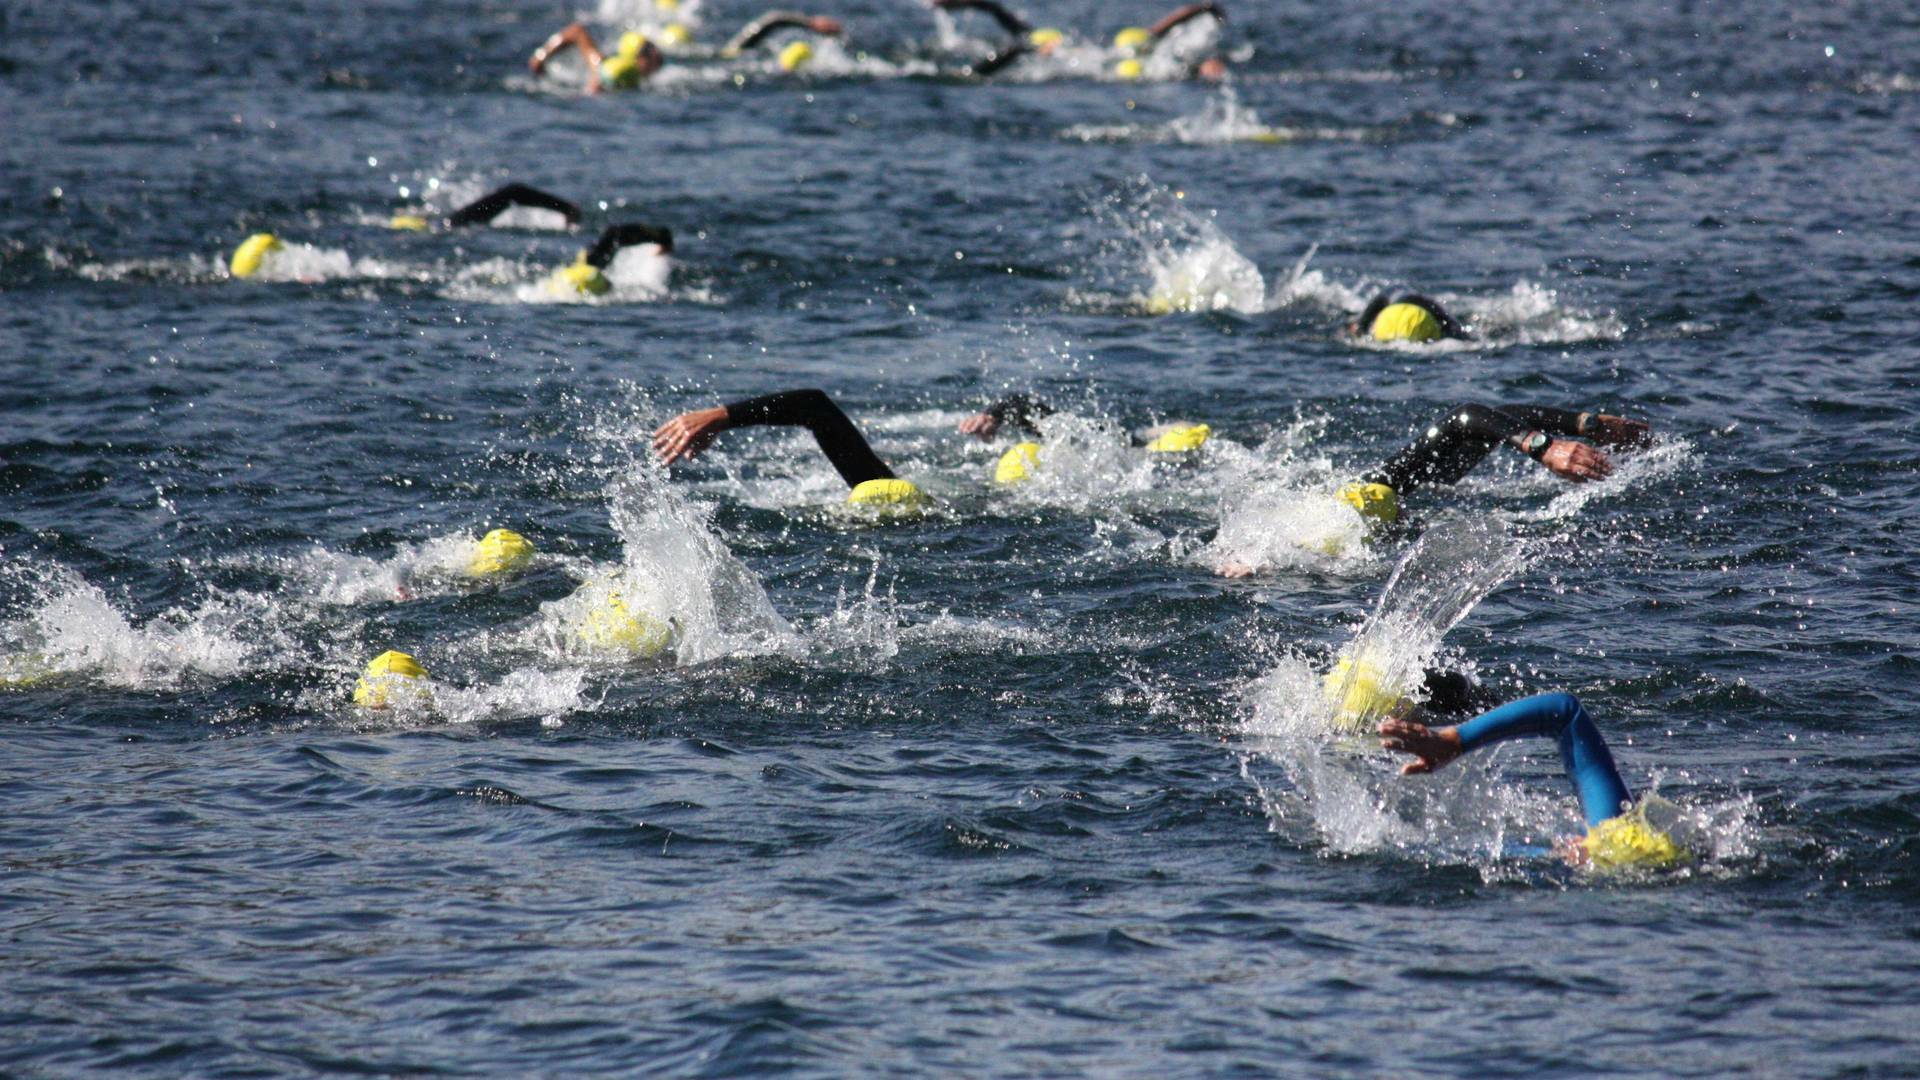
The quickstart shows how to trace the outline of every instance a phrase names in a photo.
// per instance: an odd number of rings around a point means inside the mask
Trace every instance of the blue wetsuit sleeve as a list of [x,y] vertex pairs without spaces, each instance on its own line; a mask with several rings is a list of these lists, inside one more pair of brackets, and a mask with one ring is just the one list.
[[1631,794],[1620,777],[1607,744],[1575,696],[1563,692],[1538,695],[1512,702],[1479,716],[1456,728],[1464,753],[1517,738],[1544,737],[1556,740],[1566,774],[1580,801],[1588,827],[1620,814],[1631,802]]

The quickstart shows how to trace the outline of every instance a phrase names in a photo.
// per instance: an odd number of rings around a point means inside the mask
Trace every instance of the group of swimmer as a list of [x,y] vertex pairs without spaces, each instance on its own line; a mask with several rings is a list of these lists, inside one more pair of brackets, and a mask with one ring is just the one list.
[[[1347,719],[1363,718],[1385,749],[1412,758],[1400,771],[1408,775],[1437,771],[1464,754],[1515,738],[1552,738],[1581,805],[1588,832],[1560,846],[1560,857],[1597,867],[1671,865],[1689,858],[1688,849],[1655,799],[1633,799],[1592,719],[1572,695],[1542,694],[1501,705],[1463,675],[1427,671],[1417,689],[1387,685],[1362,657],[1346,657],[1327,678],[1329,700]],[[1651,442],[1647,423],[1607,413],[1518,404],[1462,404],[1434,420],[1411,443],[1376,466],[1351,475],[1329,498],[1354,514],[1364,535],[1389,536],[1406,527],[1404,499],[1429,489],[1455,484],[1503,443],[1570,483],[1604,479],[1615,468],[1608,451],[1631,450]],[[695,457],[733,427],[805,427],[849,490],[847,502],[883,517],[906,516],[932,502],[920,485],[895,473],[833,399],[818,389],[793,389],[683,412],[660,425],[652,437],[652,451],[665,468]],[[586,93],[637,88],[661,70],[672,52],[697,54],[693,29],[674,21],[652,32],[626,30],[609,53],[583,23],[568,24],[543,42],[527,61],[534,76],[550,76],[556,58],[575,52],[584,66]],[[573,637],[584,646],[634,657],[656,657],[671,648],[677,628],[606,580],[584,583],[573,606]],[[985,441],[1011,439],[993,468],[994,485],[1017,485],[1045,476],[1049,454],[1041,432],[1054,407],[1032,395],[1016,394],[994,401],[959,422],[959,433]],[[987,79],[1027,61],[1086,46],[1061,29],[1034,25],[994,0],[929,0],[936,12],[987,18],[1005,35],[984,55],[967,57],[960,74]],[[1428,296],[1387,292],[1377,296],[1343,329],[1351,337],[1408,344],[1471,339],[1471,332]],[[840,19],[791,11],[769,11],[744,26],[713,54],[726,59],[764,48],[785,72],[807,66],[821,41],[845,36]],[[594,244],[545,279],[555,291],[598,296],[611,288],[606,271],[622,250],[649,245],[662,258],[674,250],[671,230],[644,222],[607,224]],[[569,229],[582,223],[579,205],[517,182],[507,185],[435,221],[414,213],[395,216],[392,227],[420,231],[485,225],[513,206],[558,214]],[[1225,21],[1218,5],[1184,4],[1151,25],[1119,31],[1100,63],[1120,79],[1142,78],[1173,31],[1201,20]],[[413,656],[390,650],[369,663],[354,690],[355,705],[373,710],[403,706],[431,685]],[[475,544],[463,576],[480,582],[508,577],[529,565],[534,545],[519,533],[497,528]],[[1183,420],[1128,434],[1139,452],[1170,463],[1190,460],[1215,437],[1209,424]],[[235,278],[257,275],[284,246],[276,235],[250,236],[229,260]],[[1180,59],[1177,74],[1206,80],[1224,77],[1225,62],[1211,52]],[[1230,557],[1214,568],[1230,579],[1256,574],[1260,567]],[[670,13],[679,0],[655,0]]]

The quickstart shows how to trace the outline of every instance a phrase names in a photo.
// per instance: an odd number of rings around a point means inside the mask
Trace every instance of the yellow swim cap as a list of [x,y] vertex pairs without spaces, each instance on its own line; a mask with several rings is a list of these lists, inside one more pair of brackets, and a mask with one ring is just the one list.
[[1127,27],[1118,32],[1113,39],[1114,46],[1131,54],[1140,52],[1151,44],[1152,36],[1149,30],[1139,27]]
[[230,261],[230,272],[233,277],[246,278],[258,272],[265,257],[270,252],[282,250],[284,245],[273,233],[262,233],[252,234],[235,249]]
[[637,58],[645,47],[648,40],[645,35],[636,31],[629,30],[622,34],[617,45],[616,55]]
[[1028,441],[1016,444],[1002,455],[997,462],[994,477],[995,484],[1007,485],[1020,482],[1030,478],[1039,467],[1040,445],[1035,442]]
[[1144,67],[1138,59],[1129,58],[1119,61],[1114,68],[1114,75],[1123,80],[1137,80],[1143,77]]
[[632,89],[639,85],[642,79],[638,56],[621,53],[604,59],[601,65],[601,76],[604,84],[617,89]]
[[426,231],[430,227],[427,219],[419,215],[401,214],[392,217],[388,223],[389,227],[396,230],[411,231]]
[[569,289],[582,295],[602,295],[610,290],[611,285],[600,269],[586,261],[586,253],[582,252],[573,264],[557,272],[549,279],[563,291]]
[[871,479],[854,486],[847,499],[847,503],[856,505],[910,509],[923,507],[929,501],[923,492],[912,482],[900,479]]
[[809,62],[813,56],[811,45],[804,41],[795,41],[784,47],[778,55],[778,63],[782,70],[792,72]]
[[1197,450],[1207,441],[1211,434],[1210,425],[1204,424],[1177,425],[1168,429],[1147,444],[1146,450],[1156,453],[1176,453]]
[[1638,806],[1624,814],[1605,820],[1589,828],[1585,841],[1588,858],[1597,870],[1662,869],[1688,861],[1691,856],[1665,832],[1649,826]]
[[680,47],[689,44],[692,39],[692,34],[688,27],[681,23],[676,22],[670,24],[663,28],[660,34],[660,38],[663,45],[674,47]]
[[590,609],[576,630],[578,639],[592,648],[626,653],[637,658],[650,659],[660,655],[672,645],[673,631],[670,625],[648,614],[630,609],[619,592],[609,590],[600,602]]
[[1399,507],[1397,493],[1387,485],[1376,483],[1355,482],[1347,485],[1340,490],[1338,495],[1369,521],[1391,524],[1399,519]]
[[467,576],[478,578],[514,573],[525,567],[535,553],[535,547],[522,534],[504,528],[491,530],[479,541],[466,569]]
[[655,0],[655,4],[658,9],[664,11],[677,11],[681,6],[681,0]]
[[1405,303],[1395,303],[1384,308],[1375,319],[1371,329],[1372,338],[1384,342],[1399,341],[1423,342],[1441,338],[1444,332],[1438,320],[1422,306]]
[[424,683],[427,673],[410,654],[390,649],[374,658],[367,666],[357,682],[353,694],[353,703],[361,708],[378,709],[386,708],[395,703],[396,698],[406,696],[418,701],[430,691]]
[[1323,680],[1323,689],[1326,700],[1334,709],[1334,724],[1345,732],[1364,732],[1403,705],[1408,698],[1391,684],[1387,671],[1363,654],[1358,660],[1343,656]]
[[1029,45],[1037,49],[1044,49],[1058,45],[1064,41],[1065,36],[1062,31],[1054,28],[1039,28],[1031,31],[1028,36]]

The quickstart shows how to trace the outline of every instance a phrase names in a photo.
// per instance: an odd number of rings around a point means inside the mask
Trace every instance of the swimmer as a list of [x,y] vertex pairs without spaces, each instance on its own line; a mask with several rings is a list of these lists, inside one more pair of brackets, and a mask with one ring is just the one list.
[[[1050,404],[1023,393],[1014,393],[1001,398],[983,410],[962,419],[958,425],[958,431],[988,442],[1004,427],[1010,427],[1035,438],[1039,435],[1037,421],[1056,412]],[[1130,443],[1154,453],[1178,454],[1199,449],[1213,435],[1210,425],[1184,420],[1176,420],[1129,433]],[[1034,442],[1022,442],[1005,455],[996,474],[996,482],[1007,483],[1027,479],[1039,464],[1040,447]]]
[[573,264],[551,273],[546,281],[548,287],[558,292],[585,295],[603,295],[613,287],[603,272],[624,248],[650,244],[656,247],[660,255],[669,257],[675,249],[672,231],[663,227],[637,223],[625,223],[606,227],[591,248],[581,251]]
[[714,441],[720,433],[731,428],[757,426],[797,426],[807,428],[850,490],[848,501],[856,504],[917,506],[926,503],[926,496],[913,483],[898,478],[873,450],[861,432],[825,392],[817,389],[801,389],[760,396],[706,409],[685,412],[660,425],[653,437],[652,447],[663,466],[694,457]]
[[[562,215],[568,228],[578,226],[582,215],[580,207],[573,203],[518,182],[508,184],[452,212],[437,223],[443,228],[459,228],[490,223],[511,207],[522,206],[552,211]],[[398,214],[388,222],[392,228],[410,231],[427,231],[434,224],[425,217],[413,214]]]
[[[790,11],[775,10],[764,13],[741,28],[722,48],[721,55],[728,58],[736,57],[762,43],[779,30],[793,29],[825,37],[839,37],[844,31],[839,20],[824,16],[812,16]],[[800,65],[788,58],[798,55],[790,45],[780,51],[781,66],[788,71]]]
[[1587,829],[1585,836],[1569,838],[1556,849],[1570,863],[1605,869],[1628,867],[1657,868],[1687,861],[1689,852],[1667,830],[1648,820],[1654,799],[1636,803],[1619,774],[1606,743],[1578,700],[1565,692],[1538,695],[1508,703],[1456,726],[1430,727],[1406,716],[1385,718],[1377,727],[1381,747],[1415,758],[1401,767],[1402,776],[1434,772],[1466,753],[1514,739],[1530,737],[1552,738],[1557,742],[1563,766],[1580,802]]
[[[1647,423],[1616,416],[1539,406],[1505,406],[1496,408],[1470,403],[1454,409],[1379,467],[1343,488],[1339,495],[1373,524],[1390,525],[1401,519],[1400,500],[1424,486],[1455,484],[1503,442],[1533,459],[1559,478],[1578,483],[1606,478],[1614,470],[1611,460],[1598,446],[1627,448],[1645,445],[1652,437]],[[1245,577],[1255,572],[1255,567],[1231,560],[1218,569],[1224,577]]]
[[[667,59],[658,46],[636,30],[623,33],[613,56],[606,55],[584,24],[575,21],[549,37],[529,58],[529,71],[540,76],[553,56],[570,47],[578,50],[588,69],[587,94],[597,94],[606,89],[634,89],[659,71]],[[794,28],[825,36],[839,36],[843,28],[837,20],[822,16],[810,16],[787,11],[770,11],[749,22],[723,47],[722,56],[733,57],[767,39],[777,31]],[[779,52],[780,66],[791,72],[812,56],[804,42],[795,42]]]
[[[976,11],[995,21],[1008,36],[1007,40],[986,57],[970,65],[971,74],[982,77],[993,75],[1026,55],[1052,56],[1068,41],[1067,35],[1059,29],[1048,27],[1035,28],[995,0],[931,0],[932,7],[945,11]],[[1124,55],[1115,71],[1125,78],[1138,78],[1142,72],[1138,57],[1147,53],[1175,28],[1201,15],[1210,15],[1223,22],[1225,17],[1217,5],[1208,0],[1178,8],[1147,28],[1129,28],[1116,35],[1116,45]],[[1214,80],[1224,77],[1226,69],[1223,59],[1212,57],[1192,66],[1190,73],[1195,77]]]
[[1472,340],[1471,336],[1435,300],[1416,294],[1407,294],[1396,297],[1389,293],[1380,293],[1345,329],[1349,336],[1387,342],[1423,342],[1443,339]]

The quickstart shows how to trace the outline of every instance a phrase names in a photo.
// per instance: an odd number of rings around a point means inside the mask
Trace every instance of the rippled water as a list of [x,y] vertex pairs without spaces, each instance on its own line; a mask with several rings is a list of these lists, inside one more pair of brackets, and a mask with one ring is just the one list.
[[[20,1073],[742,1073],[1899,1074],[1911,1068],[1920,963],[1915,508],[1920,223],[1910,178],[1920,122],[1920,19],[1886,5],[1614,5],[1600,12],[1418,2],[1391,10],[1234,7],[1218,46],[1238,62],[1229,86],[1105,78],[1105,39],[1154,5],[1069,3],[1029,13],[1080,35],[1064,58],[983,86],[952,74],[989,31],[902,5],[847,5],[848,38],[799,77],[709,53],[752,8],[682,9],[704,44],[650,91],[587,100],[526,78],[524,54],[569,13],[526,3],[179,5],[22,4],[0,13],[0,410],[0,785],[2,1070]],[[1594,711],[1635,789],[1655,787],[1713,828],[1711,854],[1669,875],[1600,878],[1508,853],[1577,824],[1550,750],[1514,746],[1427,781],[1397,781],[1380,755],[1318,731],[1319,671],[1383,625],[1403,657],[1436,655],[1507,694],[1570,688]],[[1461,485],[1410,500],[1426,529],[1364,545],[1325,494],[1461,401],[1558,404],[1648,417],[1661,440],[1601,485],[1569,490],[1504,450]],[[644,460],[645,435],[678,409],[808,384],[827,388],[940,507],[920,519],[873,522],[837,509],[844,488],[800,433],[740,431],[670,478]],[[1006,388],[1055,400],[1041,478],[1008,494],[988,483],[1000,447],[963,441],[953,423]],[[1336,328],[1387,285],[1439,297],[1479,340],[1427,348],[1354,346]],[[586,205],[580,234],[531,215],[462,234],[388,232],[392,213],[446,210],[510,178]],[[606,298],[559,303],[538,284],[609,221],[670,225],[673,265],[625,255]],[[673,622],[674,649],[647,662],[613,655],[570,630],[594,589],[618,589]],[[413,651],[436,681],[432,707],[371,715],[348,704],[359,668],[384,648]],[[541,549],[525,574],[481,587],[460,577],[474,537],[505,525]],[[1218,436],[1194,463],[1148,462],[1123,432],[1172,418],[1205,419]],[[297,256],[275,280],[227,280],[226,253],[267,228]],[[1381,591],[1413,545],[1417,584]],[[603,20],[659,20],[608,0]]]

